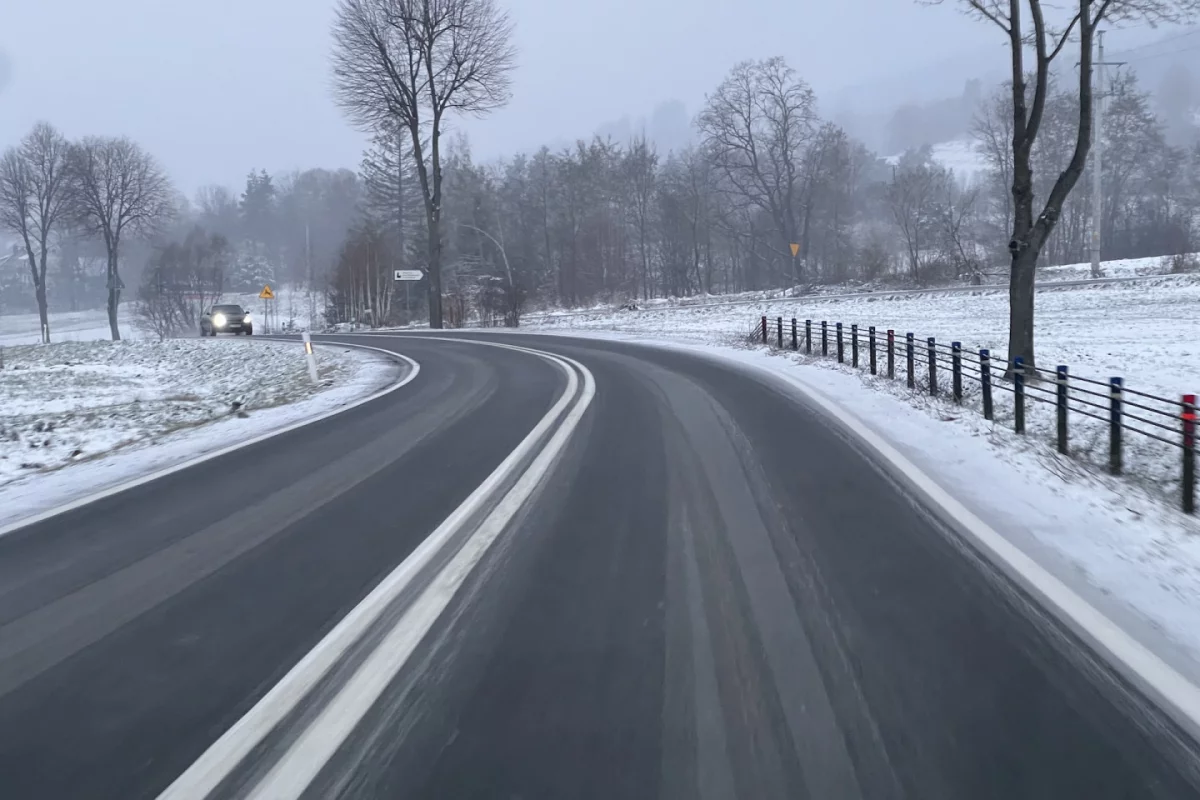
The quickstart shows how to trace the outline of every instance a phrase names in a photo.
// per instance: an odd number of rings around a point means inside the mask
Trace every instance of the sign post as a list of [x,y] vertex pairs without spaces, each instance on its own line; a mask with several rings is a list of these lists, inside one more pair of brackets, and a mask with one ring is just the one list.
[[411,324],[411,315],[410,288],[411,282],[421,280],[424,276],[423,270],[418,269],[414,270],[396,269],[394,272],[394,281],[400,281],[405,283],[405,295],[406,317],[407,324]]
[[258,297],[263,301],[265,333],[273,333],[271,323],[274,306],[275,295],[272,290],[269,284],[264,286]]
[[800,244],[793,241],[790,245],[790,249],[793,260],[793,276],[798,280],[799,276],[796,269],[796,261],[800,248]]

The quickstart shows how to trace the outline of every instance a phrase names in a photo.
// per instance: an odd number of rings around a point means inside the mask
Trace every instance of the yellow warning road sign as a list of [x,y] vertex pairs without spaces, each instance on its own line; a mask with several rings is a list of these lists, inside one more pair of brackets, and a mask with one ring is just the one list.
[[259,296],[260,299],[268,300],[275,299],[275,296],[270,286],[269,285],[265,285]]
[[797,243],[791,243],[790,246],[791,253],[794,259],[797,256],[800,248],[800,245]]

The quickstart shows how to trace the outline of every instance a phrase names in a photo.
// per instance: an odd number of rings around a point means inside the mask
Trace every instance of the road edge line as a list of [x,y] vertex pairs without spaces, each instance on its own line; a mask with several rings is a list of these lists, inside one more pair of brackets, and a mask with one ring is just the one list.
[[[568,378],[567,389],[534,427],[484,481],[429,534],[408,556],[356,605],[264,695],[158,795],[157,800],[200,800],[210,795],[220,784],[317,684],[421,570],[455,534],[460,527],[471,519],[561,418],[579,394],[579,380],[575,371],[559,361]],[[530,353],[550,362],[558,361],[557,357],[527,348],[496,343],[479,343]]]
[[859,417],[799,377],[719,353],[649,341],[648,346],[685,351],[750,374],[769,383],[781,383],[873,451],[884,468],[991,563],[1002,571],[1053,617],[1068,627],[1100,658],[1141,692],[1200,744],[1200,685],[1199,687],[978,516]]
[[278,800],[301,797],[378,700],[415,651],[497,539],[543,483],[577,429],[595,394],[595,379],[589,370],[574,359],[556,354],[544,354],[582,376],[582,387],[572,399],[572,404],[535,456],[493,509],[394,624],[372,652],[246,796],[247,800]]
[[192,457],[181,462],[114,485],[73,500],[67,503],[0,526],[0,538],[22,529],[45,521],[115,495],[270,439],[325,420],[358,407],[396,391],[412,382],[420,372],[420,364],[410,357],[403,354],[368,345],[338,342],[337,345],[378,352],[393,360],[406,363],[410,370],[390,384],[367,395],[313,417],[298,421],[238,443]]

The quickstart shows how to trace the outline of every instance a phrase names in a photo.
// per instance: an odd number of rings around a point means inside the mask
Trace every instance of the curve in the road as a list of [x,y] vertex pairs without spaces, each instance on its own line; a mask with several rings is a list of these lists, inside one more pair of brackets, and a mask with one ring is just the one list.
[[[581,338],[448,334],[376,338],[377,346],[407,353],[422,364],[420,381],[358,409],[80,508],[0,539],[0,786],[13,797],[153,798],[193,768],[188,797],[416,798],[912,798],[922,800],[1182,798],[1200,795],[1195,739],[1075,630],[1050,614],[843,424],[790,388],[696,354]],[[254,709],[349,618],[375,617],[306,692],[266,726],[249,749],[221,749],[253,725]],[[557,419],[449,537],[443,525],[556,408]],[[415,552],[431,557],[379,615],[361,608]],[[595,392],[581,405],[590,374]]]

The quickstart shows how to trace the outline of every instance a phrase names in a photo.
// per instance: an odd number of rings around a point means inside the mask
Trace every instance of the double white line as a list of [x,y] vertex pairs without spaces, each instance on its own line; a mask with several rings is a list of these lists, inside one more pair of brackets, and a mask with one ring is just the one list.
[[[318,684],[423,569],[494,499],[494,495],[525,463],[529,464],[490,512],[347,681],[246,796],[252,800],[299,798],[395,677],[485,553],[552,468],[595,395],[594,377],[584,366],[571,359],[516,346],[476,342],[537,355],[557,365],[567,375],[567,387],[560,399],[488,478],[392,573],[388,576],[244,716],[159,796],[160,800],[198,800],[209,796]],[[542,445],[531,462],[529,458]]]

